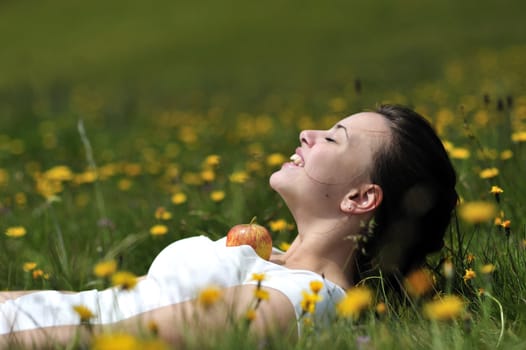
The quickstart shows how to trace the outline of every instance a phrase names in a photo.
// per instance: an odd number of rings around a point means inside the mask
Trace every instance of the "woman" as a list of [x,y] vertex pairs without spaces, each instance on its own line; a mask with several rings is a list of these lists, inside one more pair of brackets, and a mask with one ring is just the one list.
[[[222,330],[232,319],[241,319],[253,304],[255,284],[266,293],[256,309],[251,328],[258,334],[300,330],[302,313],[302,291],[308,291],[311,281],[323,282],[315,317],[320,318],[330,316],[335,304],[345,292],[364,277],[379,272],[394,280],[423,263],[427,254],[441,249],[444,233],[457,200],[455,173],[441,142],[425,119],[410,109],[401,106],[383,105],[374,112],[358,113],[342,120],[329,130],[308,130],[300,133],[300,144],[289,161],[271,176],[270,185],[285,201],[297,223],[298,235],[285,253],[274,251],[270,261],[261,260],[249,246],[225,247],[224,240],[213,242],[202,236],[175,242],[162,251],[152,264],[147,276],[131,291],[109,290],[64,294],[51,291],[34,293],[4,302],[0,311],[7,316],[1,331],[18,340],[43,342],[50,339],[67,343],[78,330],[78,316],[71,310],[74,304],[87,305],[97,316],[92,323],[109,324],[113,328],[123,327],[129,331],[140,331],[153,321],[160,336],[173,343],[180,343],[187,330],[212,331]],[[195,299],[198,292],[211,284],[222,287],[222,300],[213,307],[203,308]],[[253,280],[259,274],[265,274],[263,281]]]

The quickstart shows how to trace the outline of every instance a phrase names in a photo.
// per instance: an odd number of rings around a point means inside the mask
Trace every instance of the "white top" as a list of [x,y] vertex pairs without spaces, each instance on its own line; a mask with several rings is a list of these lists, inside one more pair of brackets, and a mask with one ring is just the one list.
[[316,318],[324,318],[333,313],[335,304],[345,293],[342,288],[311,271],[290,269],[273,263],[260,258],[250,246],[226,247],[226,238],[213,241],[203,235],[180,240],[171,244],[160,252],[151,265],[146,278],[142,279],[132,290],[124,291],[112,288],[101,291],[93,290],[67,294],[56,291],[38,291],[0,304],[0,334],[43,327],[79,324],[79,317],[73,309],[74,305],[82,305],[90,309],[96,316],[91,322],[101,324],[112,323],[157,308],[195,298],[201,290],[209,286],[226,287],[258,283],[252,280],[252,273],[264,273],[266,277],[262,282],[263,286],[275,289],[287,296],[294,308],[297,320],[302,316],[301,302],[303,297],[302,291],[310,291],[310,282],[316,280],[324,282],[324,286],[320,292],[322,298],[316,307]]

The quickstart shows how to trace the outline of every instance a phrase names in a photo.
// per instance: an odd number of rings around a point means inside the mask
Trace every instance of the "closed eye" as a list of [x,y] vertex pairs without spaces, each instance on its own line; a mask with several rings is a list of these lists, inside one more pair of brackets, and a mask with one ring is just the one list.
[[330,137],[325,137],[325,140],[329,142],[336,142],[335,139],[334,139]]

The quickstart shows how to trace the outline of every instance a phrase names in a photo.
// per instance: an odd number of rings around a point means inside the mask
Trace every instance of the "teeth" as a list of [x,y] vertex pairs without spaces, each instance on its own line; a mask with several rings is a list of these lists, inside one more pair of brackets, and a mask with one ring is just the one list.
[[297,154],[293,154],[290,158],[290,159],[295,165],[299,166],[303,166],[304,164],[302,158]]

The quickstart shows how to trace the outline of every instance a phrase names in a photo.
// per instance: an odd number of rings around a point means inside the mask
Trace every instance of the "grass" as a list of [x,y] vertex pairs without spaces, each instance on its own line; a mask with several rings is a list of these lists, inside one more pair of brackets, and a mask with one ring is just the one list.
[[[147,7],[138,2],[73,4],[63,1],[42,5],[8,1],[0,3],[0,39],[6,49],[0,60],[0,230],[23,225],[28,234],[20,238],[0,236],[0,287],[7,290],[51,288],[79,290],[106,285],[91,272],[100,260],[117,259],[119,268],[143,275],[157,253],[173,240],[204,233],[214,239],[225,235],[230,227],[255,217],[268,227],[273,220],[293,221],[282,201],[268,188],[268,176],[277,166],[268,157],[277,153],[286,157],[296,147],[298,131],[305,128],[326,128],[341,117],[383,101],[407,103],[431,119],[448,147],[459,176],[458,191],[465,202],[481,200],[495,204],[500,221],[511,220],[509,233],[491,217],[476,225],[456,216],[449,230],[444,250],[429,260],[437,279],[436,291],[460,294],[469,303],[465,317],[448,322],[427,321],[421,310],[431,296],[412,299],[402,306],[378,293],[374,300],[386,302],[388,312],[380,317],[371,309],[357,322],[339,320],[327,330],[305,335],[298,344],[271,343],[274,348],[412,348],[416,349],[523,348],[526,342],[525,259],[526,222],[521,209],[526,190],[522,176],[525,158],[524,142],[512,142],[511,134],[525,130],[526,104],[524,68],[526,53],[521,25],[524,5],[516,0],[504,5],[488,1],[431,3],[404,0],[399,2],[335,3],[331,6],[308,1],[301,4],[272,1],[262,5],[238,1],[189,3],[161,1]],[[47,170],[60,165],[67,166],[72,173],[61,173],[64,179],[39,185],[59,186],[46,199],[38,185]],[[243,348],[255,345],[238,331],[213,343],[216,348]],[[214,180],[203,181],[203,161],[210,155],[218,154],[222,161],[213,168]],[[294,228],[273,232],[275,244],[291,241]],[[153,237],[148,230],[157,223],[168,226],[168,234]],[[453,262],[454,276],[446,279],[441,263],[447,257]],[[169,220],[157,219],[154,212],[161,206],[173,215]],[[479,172],[495,166],[499,174],[484,180]],[[504,189],[498,202],[489,191],[494,184]],[[232,173],[246,172],[245,182],[231,182]],[[225,199],[214,202],[209,195],[214,191],[224,191]],[[482,266],[494,263],[495,271],[489,275],[481,273]],[[478,276],[464,282],[465,271],[472,268]],[[172,202],[176,193],[185,193],[185,203]],[[29,272],[22,268],[27,261],[38,265]],[[479,297],[479,287],[490,293]],[[469,157],[458,157],[460,149]],[[97,169],[98,179],[89,176]]]

